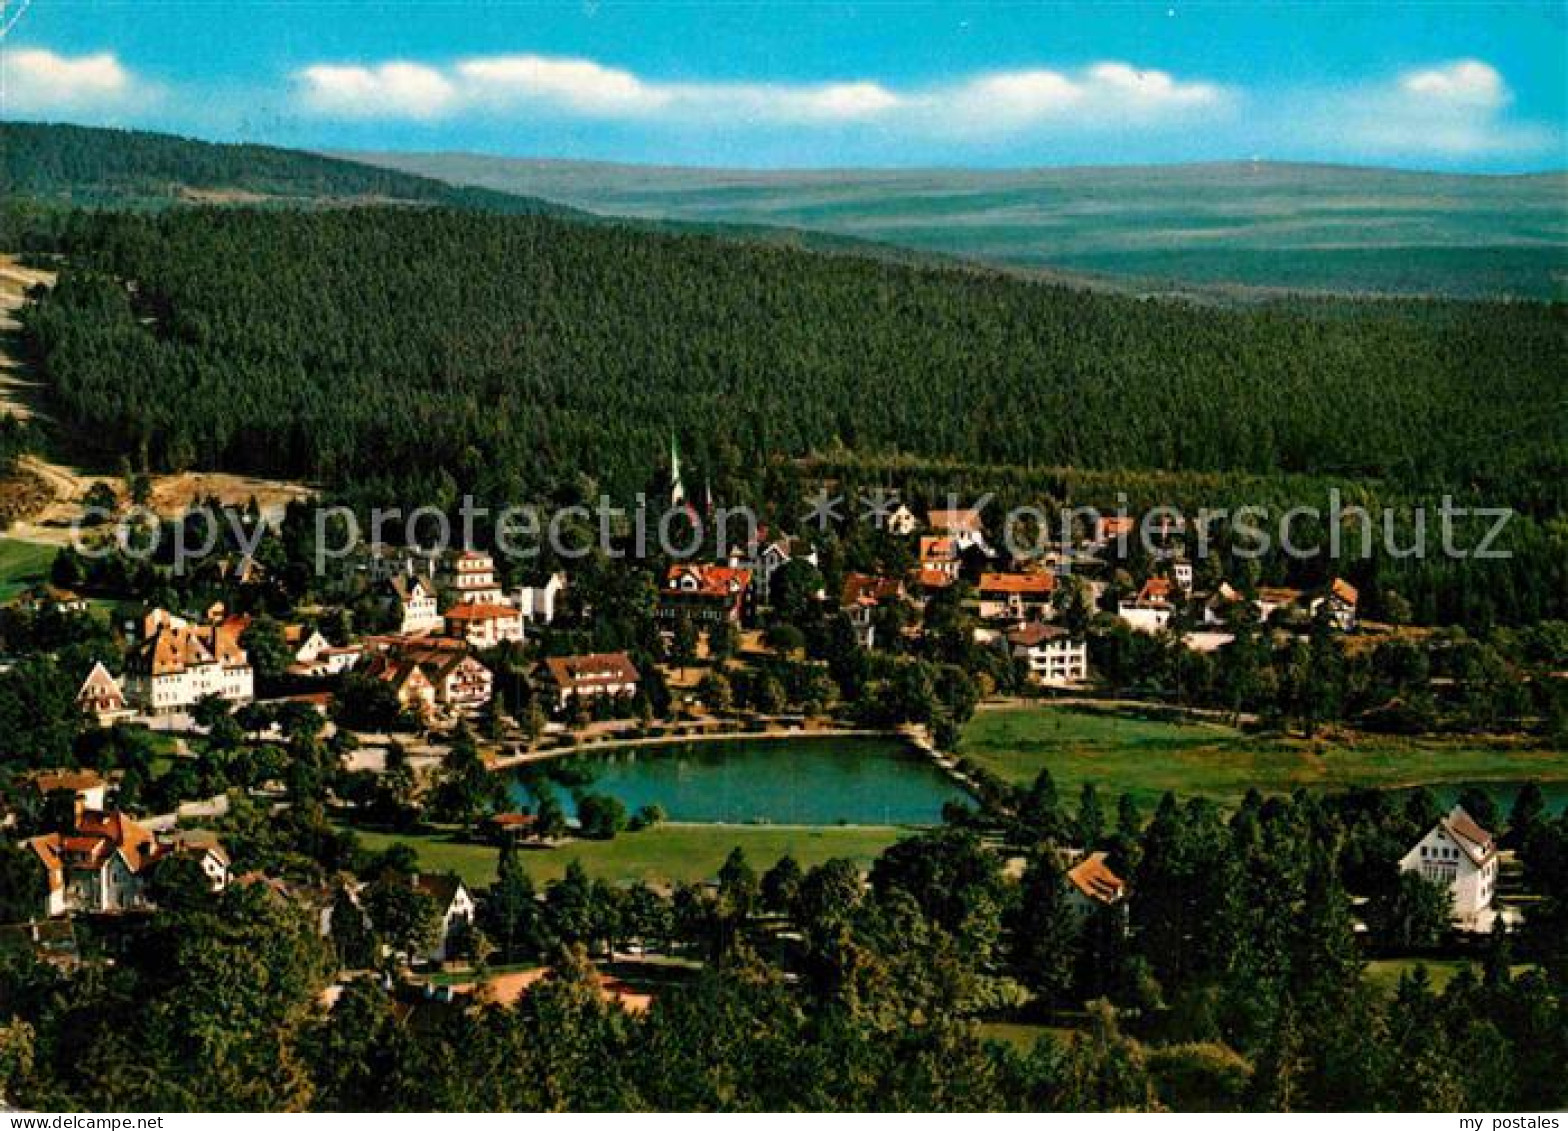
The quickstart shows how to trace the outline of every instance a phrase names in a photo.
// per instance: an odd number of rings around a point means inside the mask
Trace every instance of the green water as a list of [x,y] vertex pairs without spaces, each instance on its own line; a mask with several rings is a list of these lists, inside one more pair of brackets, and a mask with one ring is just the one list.
[[[573,759],[570,767],[589,771],[595,779],[589,789],[617,797],[630,811],[658,803],[672,821],[725,823],[925,825],[939,823],[943,803],[966,796],[938,770],[898,740],[873,738],[793,738],[774,740],[726,740],[637,748]],[[531,800],[522,785],[514,780],[513,794],[522,805]],[[557,793],[566,804],[566,791],[558,787]]]

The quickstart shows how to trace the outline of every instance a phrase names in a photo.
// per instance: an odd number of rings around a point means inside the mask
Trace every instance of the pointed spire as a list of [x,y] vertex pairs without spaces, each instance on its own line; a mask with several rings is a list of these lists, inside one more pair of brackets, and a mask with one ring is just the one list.
[[670,474],[671,478],[670,499],[672,507],[680,506],[686,499],[686,493],[681,476],[678,448],[675,436],[672,432],[670,439]]

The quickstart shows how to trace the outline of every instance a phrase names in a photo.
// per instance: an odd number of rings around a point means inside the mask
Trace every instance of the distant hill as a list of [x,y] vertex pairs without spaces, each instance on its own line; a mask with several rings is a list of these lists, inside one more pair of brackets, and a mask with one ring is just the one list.
[[295,150],[248,144],[217,144],[156,133],[37,123],[0,123],[0,195],[90,206],[161,207],[177,202],[300,205],[366,202],[438,205],[506,213],[569,213],[568,207],[479,187],[459,186],[408,173]]
[[1568,290],[1568,172],[1506,177],[1435,174],[1349,167],[1260,163],[1000,171],[931,170],[733,171],[514,159],[462,154],[354,154],[361,161],[459,183],[535,196],[597,213],[660,219],[802,228],[1019,268],[1103,275],[1158,290],[1182,283],[1393,294],[1564,297]]

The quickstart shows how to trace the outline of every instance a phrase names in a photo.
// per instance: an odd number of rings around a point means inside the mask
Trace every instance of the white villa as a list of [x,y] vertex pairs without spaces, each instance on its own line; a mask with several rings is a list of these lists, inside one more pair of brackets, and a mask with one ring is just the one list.
[[1075,638],[1064,628],[1032,621],[1009,630],[1004,637],[1010,655],[1025,662],[1032,680],[1045,686],[1068,686],[1083,683],[1088,677],[1087,643]]
[[210,694],[235,703],[249,702],[254,696],[254,675],[247,653],[240,643],[244,620],[232,619],[209,625],[196,626],[159,608],[148,614],[143,623],[144,640],[129,654],[124,681],[125,696],[149,714],[182,711]]
[[1456,924],[1466,930],[1489,931],[1495,915],[1491,911],[1498,873],[1498,859],[1493,835],[1480,827],[1462,807],[1457,805],[1441,818],[1399,862],[1401,871],[1417,871],[1427,880],[1447,887],[1453,899],[1452,915]]

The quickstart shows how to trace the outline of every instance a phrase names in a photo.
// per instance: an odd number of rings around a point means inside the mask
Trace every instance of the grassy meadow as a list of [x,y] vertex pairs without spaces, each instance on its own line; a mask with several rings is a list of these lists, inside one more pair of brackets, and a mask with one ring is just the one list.
[[[761,873],[787,853],[805,869],[840,856],[867,867],[881,851],[905,835],[905,830],[889,827],[859,826],[800,827],[786,826],[685,825],[672,823],[637,832],[624,832],[611,841],[572,840],[557,847],[524,847],[524,859],[530,875],[539,886],[559,878],[575,858],[592,877],[617,883],[638,881],[657,884],[704,881],[715,877],[732,848],[741,847],[753,869]],[[423,871],[457,873],[468,885],[489,886],[496,874],[498,849],[443,833],[398,834],[355,830],[366,850],[379,851],[399,841],[417,849]]]
[[1500,741],[1423,739],[1362,735],[1349,739],[1308,740],[1250,736],[1228,726],[1205,722],[1170,722],[1047,706],[982,708],[964,731],[960,753],[1005,780],[1027,785],[1047,766],[1066,797],[1090,781],[1113,796],[1126,792],[1149,804],[1168,791],[1185,796],[1198,795],[1233,804],[1253,786],[1266,793],[1286,793],[1303,786],[1320,788],[1440,786],[1534,780],[1544,783],[1568,783],[1568,751]]

